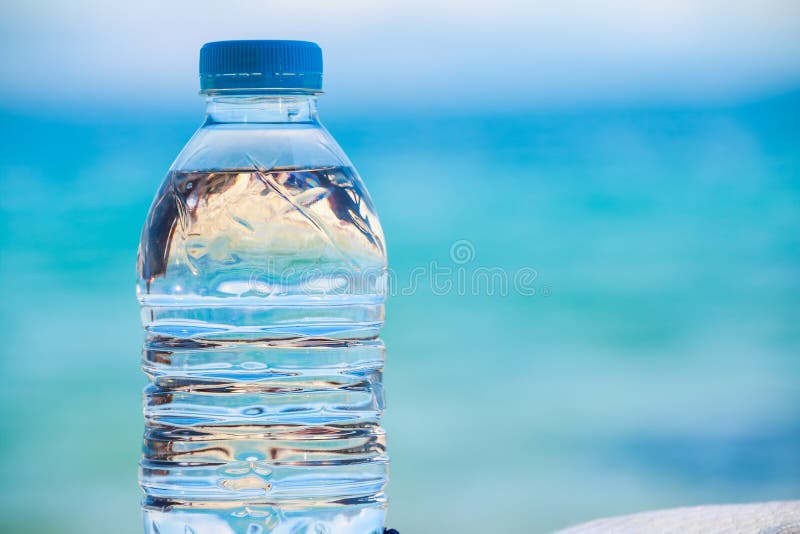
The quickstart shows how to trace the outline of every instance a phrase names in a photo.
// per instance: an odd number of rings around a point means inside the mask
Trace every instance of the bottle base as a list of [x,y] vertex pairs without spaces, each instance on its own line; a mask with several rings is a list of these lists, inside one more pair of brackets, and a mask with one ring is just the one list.
[[290,505],[239,503],[177,503],[173,501],[165,503],[147,499],[142,507],[144,530],[145,534],[383,534],[386,511],[386,499],[380,498],[364,504],[310,503],[297,502]]

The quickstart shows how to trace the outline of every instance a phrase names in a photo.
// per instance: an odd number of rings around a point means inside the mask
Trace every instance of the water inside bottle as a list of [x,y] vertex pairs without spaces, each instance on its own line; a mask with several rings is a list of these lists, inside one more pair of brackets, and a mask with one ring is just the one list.
[[145,434],[139,481],[144,489],[145,531],[155,533],[382,533],[386,506],[384,494],[388,465],[384,432],[379,421],[385,404],[382,383],[384,347],[377,334],[383,322],[386,270],[383,236],[370,201],[353,170],[344,166],[314,169],[254,169],[171,173],[157,195],[143,232],[139,258],[140,280],[138,289],[146,335],[142,368],[151,381],[144,392]]

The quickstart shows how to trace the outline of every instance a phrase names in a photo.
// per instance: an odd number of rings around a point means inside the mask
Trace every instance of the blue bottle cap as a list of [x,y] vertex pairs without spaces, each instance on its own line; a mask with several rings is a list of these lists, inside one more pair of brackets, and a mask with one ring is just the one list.
[[202,93],[262,90],[292,90],[316,92],[322,89],[322,51],[316,43],[304,41],[280,40],[235,40],[206,43],[201,49],[199,67],[201,89]]

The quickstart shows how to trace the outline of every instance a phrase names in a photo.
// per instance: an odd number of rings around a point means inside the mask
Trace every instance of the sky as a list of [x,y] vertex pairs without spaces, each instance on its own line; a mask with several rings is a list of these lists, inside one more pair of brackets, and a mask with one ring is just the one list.
[[800,86],[800,2],[789,0],[652,0],[647,2],[571,0],[547,3],[498,0],[483,2],[406,0],[401,2],[351,1],[232,1],[223,3],[202,1],[132,2],[27,0],[2,3],[0,13],[0,93],[5,106],[61,107],[65,104],[102,106],[182,106],[197,92],[197,53],[204,42],[223,39],[270,38],[315,40],[323,47],[326,68],[325,85],[329,100],[345,107],[384,105],[404,109],[510,110],[631,105],[700,105],[733,103],[782,93]]

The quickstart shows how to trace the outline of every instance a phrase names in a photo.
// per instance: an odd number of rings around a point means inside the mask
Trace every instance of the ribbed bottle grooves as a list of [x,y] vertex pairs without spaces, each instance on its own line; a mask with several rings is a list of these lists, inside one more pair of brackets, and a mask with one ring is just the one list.
[[296,499],[306,500],[380,499],[388,471],[384,430],[378,425],[385,405],[382,381],[384,346],[380,340],[294,338],[253,341],[193,339],[150,336],[144,345],[142,368],[152,381],[144,390],[144,454],[140,466],[141,485],[148,497],[186,501],[265,502],[279,503]]
[[371,299],[336,299],[329,303],[319,303],[312,306],[284,305],[279,304],[244,307],[218,304],[202,306],[195,303],[176,303],[170,306],[142,304],[141,315],[145,330],[152,338],[180,340],[246,342],[295,342],[302,339],[315,338],[319,340],[366,340],[377,337],[384,320],[384,307],[382,302]]

